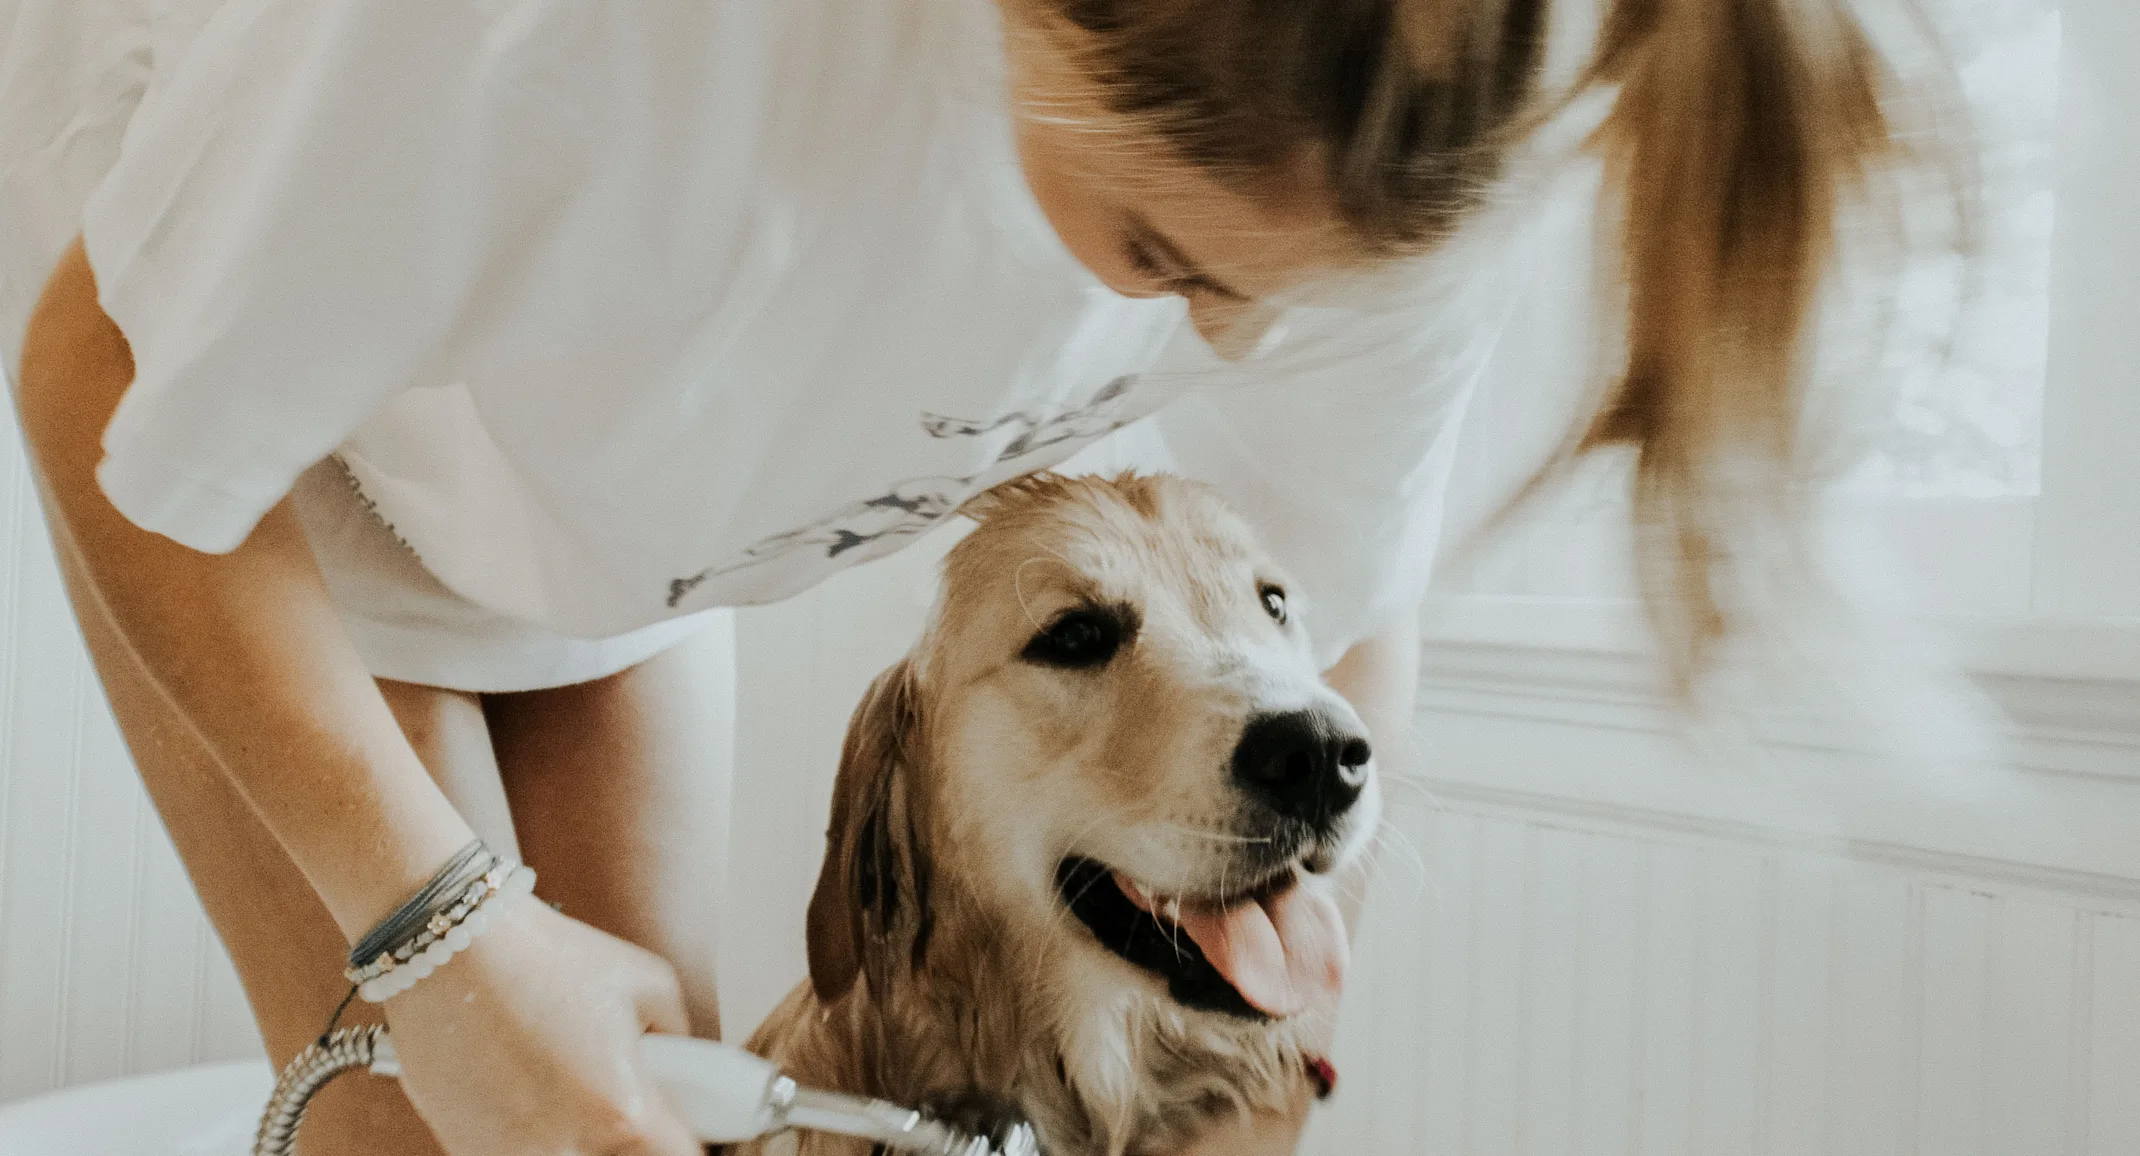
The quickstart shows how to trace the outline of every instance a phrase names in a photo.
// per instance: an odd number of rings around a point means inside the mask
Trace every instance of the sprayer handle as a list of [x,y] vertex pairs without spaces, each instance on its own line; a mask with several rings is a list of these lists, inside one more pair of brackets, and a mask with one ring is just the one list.
[[[730,1143],[751,1140],[786,1127],[781,1105],[773,1094],[782,1077],[778,1069],[770,1062],[739,1047],[696,1038],[649,1033],[641,1042],[651,1076],[666,1094],[677,1113],[696,1138],[705,1143]],[[401,1069],[389,1037],[381,1033],[368,1070],[375,1076],[400,1077]]]
[[[797,1127],[872,1140],[891,1150],[943,1156],[1036,1156],[1039,1147],[1031,1126],[1019,1125],[1001,1146],[991,1145],[985,1137],[971,1136],[912,1109],[857,1096],[800,1088],[771,1062],[736,1046],[690,1037],[648,1034],[641,1041],[650,1074],[696,1139],[709,1144],[737,1143]],[[370,1071],[375,1076],[398,1077],[402,1072],[390,1039],[380,1031],[371,1053]]]
[[641,1042],[651,1076],[669,1097],[670,1103],[696,1138],[706,1143],[729,1143],[753,1139],[786,1126],[775,1100],[775,1086],[783,1079],[776,1065],[738,1046],[690,1037],[649,1034]]

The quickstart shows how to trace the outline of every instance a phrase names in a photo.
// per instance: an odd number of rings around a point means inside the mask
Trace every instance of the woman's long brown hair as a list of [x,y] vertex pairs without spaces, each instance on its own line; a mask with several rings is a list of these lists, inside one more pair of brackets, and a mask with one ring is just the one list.
[[[1634,448],[1640,577],[1673,670],[1683,690],[1733,625],[1748,547],[1795,526],[1805,334],[1832,252],[1839,216],[1889,146],[1878,57],[1841,0],[1598,0],[1606,5],[1597,49],[1575,93],[1611,86],[1618,96],[1590,145],[1605,161],[1625,299],[1623,357],[1592,421],[1571,440],[1571,455],[1618,444]],[[1076,30],[1114,109],[1153,127],[1178,153],[1246,187],[1298,173],[1300,157],[1318,158],[1326,197],[1364,252],[1390,255],[1428,251],[1485,197],[1505,155],[1566,94],[1540,92],[1548,0],[1046,0],[1054,15]]]

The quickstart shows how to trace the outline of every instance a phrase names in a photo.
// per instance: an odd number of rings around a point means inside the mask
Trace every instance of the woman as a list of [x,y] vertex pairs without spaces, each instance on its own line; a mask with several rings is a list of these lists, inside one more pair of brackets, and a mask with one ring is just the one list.
[[[1410,703],[1409,614],[1425,583],[1454,428],[1472,374],[1447,317],[1302,305],[1329,284],[1435,265],[1554,98],[1539,81],[1548,28],[1545,0],[862,0],[705,4],[169,0],[140,15],[117,4],[28,4],[15,23],[5,181],[16,212],[8,337],[43,284],[22,344],[17,400],[71,593],[117,717],[279,1062],[310,1040],[346,992],[341,957],[474,837],[539,869],[544,904],[513,905],[435,974],[382,1004],[406,1066],[406,1094],[383,1082],[336,1087],[306,1128],[310,1152],[693,1152],[636,1065],[639,1032],[717,1031],[708,922],[692,902],[721,795],[705,703],[722,676],[702,629],[713,608],[779,598],[914,539],[978,489],[1044,466],[1147,414],[1184,470],[1219,484],[1296,574],[1335,683],[1382,738],[1401,732]],[[1864,43],[1830,0],[1616,0],[1578,90],[1619,86],[1598,137],[1622,212],[1628,319],[1625,373],[1584,443],[1638,446],[1642,510],[1666,534],[1651,555],[1687,662],[1723,627],[1708,569],[1719,512],[1788,480],[1796,340],[1844,188],[1885,141]],[[1299,1121],[1269,1120],[1213,1149],[1286,1151]]]

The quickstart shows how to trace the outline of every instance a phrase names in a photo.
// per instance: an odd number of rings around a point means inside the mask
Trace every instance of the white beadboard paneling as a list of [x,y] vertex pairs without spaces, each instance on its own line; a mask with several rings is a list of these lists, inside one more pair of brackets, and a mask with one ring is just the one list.
[[1513,1152],[1530,1156],[1561,1156],[1573,1145],[1576,1047],[1581,1002],[1582,864],[1586,841],[1579,833],[1533,825],[1525,832],[1524,911],[1522,930],[1523,971],[1518,975],[1522,1004],[1518,1109]]
[[1531,812],[1500,797],[1476,803],[1446,784],[1435,806],[1400,801],[1390,821],[1426,868],[1424,887],[1394,865],[1370,898],[1360,960],[1338,1048],[1344,1090],[1311,1134],[1312,1155],[1479,1156],[1542,1152],[1581,1156],[1851,1156],[2049,1156],[2140,1153],[2140,1108],[2140,900],[2108,909],[2102,895],[2019,885],[1996,863],[1974,876],[1950,859],[1929,870],[1743,842],[1666,815],[1577,819],[1543,799]]
[[[14,842],[9,836],[17,809],[14,804],[15,736],[21,728],[15,689],[24,671],[22,633],[24,602],[22,577],[31,551],[25,545],[26,535],[42,524],[30,521],[31,494],[26,461],[15,429],[12,406],[0,412],[0,903],[7,894],[10,855]],[[0,970],[5,968],[5,938],[0,936]]]
[[1633,841],[1587,834],[1580,866],[1581,905],[1578,965],[1577,1058],[1570,1095],[1576,1109],[1573,1134],[1563,1156],[1635,1156],[1633,1074],[1628,1058],[1637,1030],[1638,920],[1629,917],[1641,899],[1639,865],[1644,849]]
[[1766,1020],[1768,1071],[1762,1094],[1764,1155],[1781,1156],[1822,1153],[1826,1148],[1830,1087],[1828,1078],[1834,970],[1830,965],[1830,947],[1837,920],[1835,904],[1841,869],[1834,861],[1801,855],[1786,855],[1772,860],[1769,881],[1773,895],[1773,916],[1766,945],[1771,979]]
[[[143,851],[138,860],[141,872],[136,894],[134,948],[126,998],[132,1013],[128,1053],[123,1070],[132,1072],[161,1070],[191,1062],[205,1050],[197,1024],[202,1011],[193,997],[197,986],[192,978],[204,958],[218,963],[211,935],[180,864],[164,842],[152,810],[145,805],[139,809],[135,839]],[[174,988],[174,975],[184,984]]]
[[1987,1027],[1989,1062],[1986,1083],[1987,1148],[1998,1156],[2068,1153],[2068,1073],[2072,1062],[2070,1032],[2077,1017],[2072,982],[2079,917],[2073,908],[2047,901],[2002,897],[1994,902],[1987,968],[1994,997]]
[[[1417,914],[1413,921],[1363,920],[1357,960],[1386,980],[1376,986],[1389,997],[1378,1005],[1348,1004],[1342,1032],[1349,1035],[1366,1030],[1368,1056],[1412,1054],[1422,1067],[1410,1070],[1373,1063],[1343,1075],[1367,1082],[1369,1096],[1381,1109],[1373,1113],[1331,1114],[1334,1120],[1358,1120],[1363,1125],[1346,1141],[1345,1150],[1368,1152],[1401,1151],[1416,1143],[1424,1130],[1430,1098],[1418,1090],[1432,1086],[1435,1077],[1423,1067],[1430,1060],[1417,1037],[1427,1019],[1438,980],[1431,951],[1434,936],[1421,933],[1441,918],[1435,909],[1443,893],[1430,865],[1410,834],[1392,829],[1380,885],[1388,891],[1387,901]],[[1438,839],[1431,815],[1422,825],[1421,838]]]
[[1635,920],[1641,945],[1637,960],[1637,1021],[1641,1028],[1634,1040],[1630,1066],[1635,1078],[1631,1150],[1646,1156],[1708,1156],[1692,1149],[1694,1114],[1690,1098],[1695,1060],[1692,1027],[1699,979],[1694,968],[1699,905],[1700,849],[1654,842],[1645,848],[1637,872],[1643,886],[1630,917]]
[[[1388,892],[1377,889],[1368,917],[1384,927],[1406,927],[1426,941],[1428,1010],[1419,1040],[1422,1079],[1420,1151],[1459,1153],[1473,1151],[1467,1133],[1469,1088],[1475,1072],[1474,1045],[1486,1036],[1479,1025],[1470,996],[1474,982],[1471,926],[1474,922],[1476,845],[1482,825],[1467,816],[1436,814],[1436,821],[1407,828],[1422,831],[1429,901],[1422,915],[1415,917],[1412,909],[1382,901]],[[1362,1062],[1379,1067],[1408,1067],[1396,1054],[1355,1057],[1341,1049],[1354,1066]],[[1372,1009],[1378,1002],[1373,984],[1350,1003]],[[1345,1100],[1338,1110],[1369,1110]],[[1416,814],[1398,814],[1397,821],[1416,818]]]
[[1527,910],[1525,887],[1531,860],[1524,825],[1490,822],[1482,826],[1474,846],[1471,917],[1469,929],[1471,1048],[1464,1077],[1466,1087],[1467,1151],[1514,1152],[1521,1106],[1521,1081],[1525,1044],[1525,944],[1523,932]]
[[1909,889],[1882,875],[1852,872],[1838,889],[1829,949],[1834,996],[1830,1006],[1829,1126],[1825,1147],[1830,1156],[1884,1156],[1906,1150],[1903,1143],[1904,1046],[1906,1005],[1911,996],[1905,970],[1908,959]]
[[73,1083],[126,1068],[133,1017],[131,970],[139,897],[136,864],[144,855],[136,818],[146,799],[129,773],[130,762],[86,663],[77,667],[74,698],[76,761],[81,770],[71,802],[71,852],[65,864],[69,877],[64,893],[72,903],[64,932],[65,995],[82,994],[61,1000],[58,1027],[60,1050],[55,1081]]
[[2124,1156],[2140,1152],[2140,1030],[2140,919],[2099,914],[2093,918],[2093,985],[2088,1020],[2091,1025],[2086,1130],[2079,1150],[2090,1156]]
[[1689,1094],[1694,1118],[1692,1151],[1715,1155],[1753,1152],[1758,1129],[1757,1090],[1762,1081],[1762,1054],[1765,1050],[1761,1019],[1767,969],[1762,958],[1770,902],[1762,859],[1753,852],[1713,847],[1702,854],[1696,901],[1698,905],[1692,1035],[1696,1055]]
[[9,406],[0,406],[0,1102],[70,1084],[195,1062],[255,1055],[259,1046],[228,960],[207,927],[174,853],[143,795],[84,653],[53,561]]
[[2097,921],[2096,913],[2084,910],[2075,912],[2071,983],[2068,994],[2066,1079],[2064,1088],[2066,1151],[2079,1154],[2085,1147],[2091,1128],[2092,1107],[2088,1094],[2093,1082],[2094,1041],[2098,1026],[2094,1020],[2095,957],[2094,941]]
[[[12,687],[17,699],[10,757],[19,771],[12,778],[6,878],[0,888],[0,943],[9,944],[7,966],[0,974],[0,1030],[11,1040],[7,1055],[0,1058],[0,1089],[50,1087],[64,1082],[70,1041],[63,1034],[73,982],[74,921],[83,904],[103,897],[81,894],[74,866],[81,822],[84,673],[81,661],[65,649],[66,634],[50,622],[25,624],[26,660],[52,656]],[[52,600],[55,581],[49,567],[29,567],[19,592],[31,605]]]
[[1990,993],[1987,960],[1993,901],[1989,894],[1932,886],[1919,892],[1916,956],[1924,977],[1917,1014],[1921,1063],[1917,1064],[1911,1153],[1942,1156],[1985,1156],[1984,1085],[1987,1073],[1986,1024]]

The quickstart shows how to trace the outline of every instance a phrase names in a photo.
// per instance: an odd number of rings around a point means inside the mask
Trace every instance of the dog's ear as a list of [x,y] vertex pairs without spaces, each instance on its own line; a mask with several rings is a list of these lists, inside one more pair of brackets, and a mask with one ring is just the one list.
[[929,923],[928,860],[916,822],[907,781],[919,743],[919,712],[911,662],[906,659],[878,676],[850,720],[837,777],[824,862],[806,915],[809,974],[820,1001],[829,1004],[847,993],[866,963],[884,963],[883,945],[901,925],[913,935],[911,949],[917,964],[925,947]]

